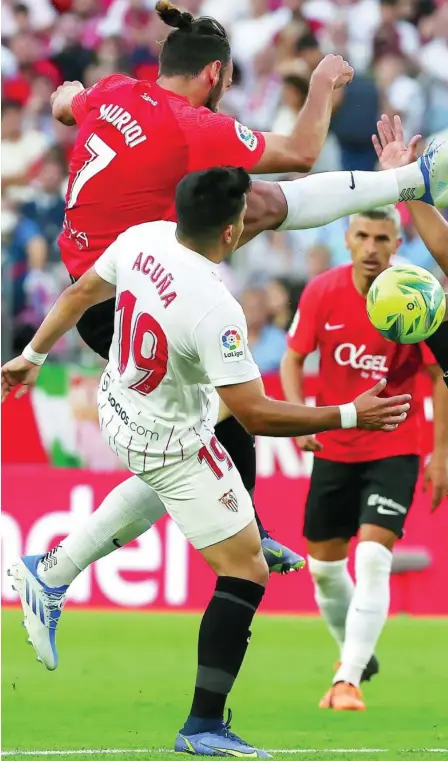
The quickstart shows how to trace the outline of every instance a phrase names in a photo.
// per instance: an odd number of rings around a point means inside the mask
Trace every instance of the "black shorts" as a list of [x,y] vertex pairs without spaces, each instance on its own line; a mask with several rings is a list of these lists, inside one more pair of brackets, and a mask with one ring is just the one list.
[[400,455],[367,462],[345,463],[315,458],[305,512],[304,527],[304,535],[309,541],[316,542],[337,538],[349,539],[356,535],[360,526],[367,523],[380,526],[394,532],[399,538],[402,534],[405,520],[412,503],[419,470],[419,457],[415,455]]
[[[216,425],[216,435],[218,439],[230,455],[242,478],[245,487],[251,494],[254,489],[256,476],[256,463],[254,438],[247,432],[235,418],[231,417]],[[115,307],[115,300],[111,299],[92,307],[87,310],[77,325],[78,332],[86,344],[95,352],[105,359],[108,359],[114,329]]]
[[107,360],[109,356],[109,352],[114,330],[115,308],[115,299],[110,299],[88,309],[77,324],[77,329],[79,334],[84,341],[92,350],[103,358]]

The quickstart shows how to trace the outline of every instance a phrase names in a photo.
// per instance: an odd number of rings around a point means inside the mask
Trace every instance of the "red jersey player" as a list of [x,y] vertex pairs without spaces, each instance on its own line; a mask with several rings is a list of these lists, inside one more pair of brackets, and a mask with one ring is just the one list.
[[[426,475],[433,481],[433,509],[442,500],[448,489],[447,461],[448,453],[448,390],[444,385],[441,371],[426,344],[400,345],[387,341],[373,327],[367,317],[365,302],[367,292],[375,277],[388,266],[390,258],[399,245],[399,216],[393,207],[385,207],[351,218],[346,240],[354,265],[336,267],[311,281],[304,290],[288,339],[288,348],[280,370],[286,399],[296,402],[303,400],[303,367],[306,356],[319,347],[320,353],[318,404],[331,404],[334,399],[347,399],[367,388],[375,380],[387,378],[387,394],[401,393],[402,388],[414,395],[409,417],[401,427],[388,435],[378,432],[365,434],[348,430],[321,434],[317,438],[303,437],[297,441],[302,448],[316,453],[306,506],[304,530],[318,606],[341,650],[341,662],[332,687],[321,702],[321,707],[332,707],[339,710],[361,710],[365,708],[358,685],[378,671],[378,664],[373,654],[388,613],[389,601],[389,580],[394,542],[401,536],[406,516],[412,502],[419,469],[421,403],[418,398],[417,375],[425,367],[434,381],[434,450]],[[359,541],[356,551],[356,586],[347,571],[348,541],[359,532]]]
[[[224,29],[212,19],[195,19],[162,1],[157,6],[160,17],[178,29],[169,35],[163,46],[160,59],[160,78],[155,85],[118,74],[108,77],[86,90],[78,83],[67,83],[53,95],[53,115],[65,124],[78,123],[79,131],[71,164],[64,225],[59,241],[63,261],[73,279],[79,278],[120,234],[133,225],[154,220],[175,220],[174,197],[176,186],[187,173],[218,165],[240,166],[258,172],[310,169],[327,133],[333,89],[350,81],[354,71],[341,57],[331,56],[324,60],[315,75],[308,104],[301,123],[290,138],[253,132],[230,117],[216,113],[219,100],[231,81],[232,69],[229,43]],[[232,457],[249,492],[254,491],[256,470],[253,438],[230,416],[217,426],[217,436]],[[115,301],[109,300],[87,311],[78,324],[78,331],[86,343],[104,358],[108,358],[115,318]],[[303,558],[269,537],[259,521],[265,555],[271,570],[281,572],[300,569],[304,564]],[[153,523],[164,509],[159,500],[148,518]],[[257,201],[258,218],[270,219]],[[105,552],[110,550],[110,541],[123,543],[114,536],[108,538]],[[281,190],[276,186],[281,199],[285,203]]]

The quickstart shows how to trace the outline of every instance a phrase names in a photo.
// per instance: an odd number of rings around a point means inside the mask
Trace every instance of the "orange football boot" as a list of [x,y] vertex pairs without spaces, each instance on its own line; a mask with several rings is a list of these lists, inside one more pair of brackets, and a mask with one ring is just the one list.
[[360,689],[349,683],[345,682],[337,682],[328,690],[319,704],[319,708],[330,708],[341,711],[350,710],[354,710],[358,711],[365,710],[366,706],[362,699],[362,694]]

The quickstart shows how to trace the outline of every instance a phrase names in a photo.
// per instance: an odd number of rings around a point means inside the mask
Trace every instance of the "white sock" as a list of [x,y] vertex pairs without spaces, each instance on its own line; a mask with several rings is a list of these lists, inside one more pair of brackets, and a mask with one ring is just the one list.
[[392,553],[382,545],[376,542],[367,541],[358,543],[355,562],[356,576],[355,591],[347,614],[344,646],[342,650],[341,665],[332,682],[344,681],[359,686],[362,673],[375,650],[379,637],[387,619],[390,600],[390,577],[392,562]]
[[342,650],[345,637],[345,626],[347,613],[351,602],[354,590],[354,583],[348,571],[348,563],[346,559],[338,561],[320,561],[308,555],[307,561],[309,570],[313,578],[315,590],[315,599],[321,613],[332,635]]
[[110,492],[98,508],[84,524],[77,528],[56,548],[39,563],[38,576],[46,585],[57,587],[70,584],[78,574],[93,562],[135,539],[150,528],[166,511],[160,499],[152,489],[138,477],[134,476],[122,483]]
[[378,206],[396,203],[400,200],[412,200],[420,198],[425,192],[424,180],[418,164],[414,163],[404,167],[377,172],[345,171],[315,174],[298,180],[279,182],[280,187],[285,196],[288,209],[287,216],[277,230],[292,230],[312,228],[327,224],[344,216],[372,209]]

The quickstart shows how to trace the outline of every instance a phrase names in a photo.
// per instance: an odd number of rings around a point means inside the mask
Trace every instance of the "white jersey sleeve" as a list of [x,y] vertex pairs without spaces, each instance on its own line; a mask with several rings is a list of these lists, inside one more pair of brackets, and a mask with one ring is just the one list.
[[104,252],[94,264],[94,268],[100,277],[107,282],[113,285],[117,285],[117,278],[116,257],[120,249],[120,240],[121,236],[119,236]]
[[260,372],[249,350],[247,340],[247,325],[243,311],[239,304],[231,298],[226,298],[213,307],[200,321],[192,332],[201,364],[204,368],[212,385],[216,387],[248,382],[260,378]]

